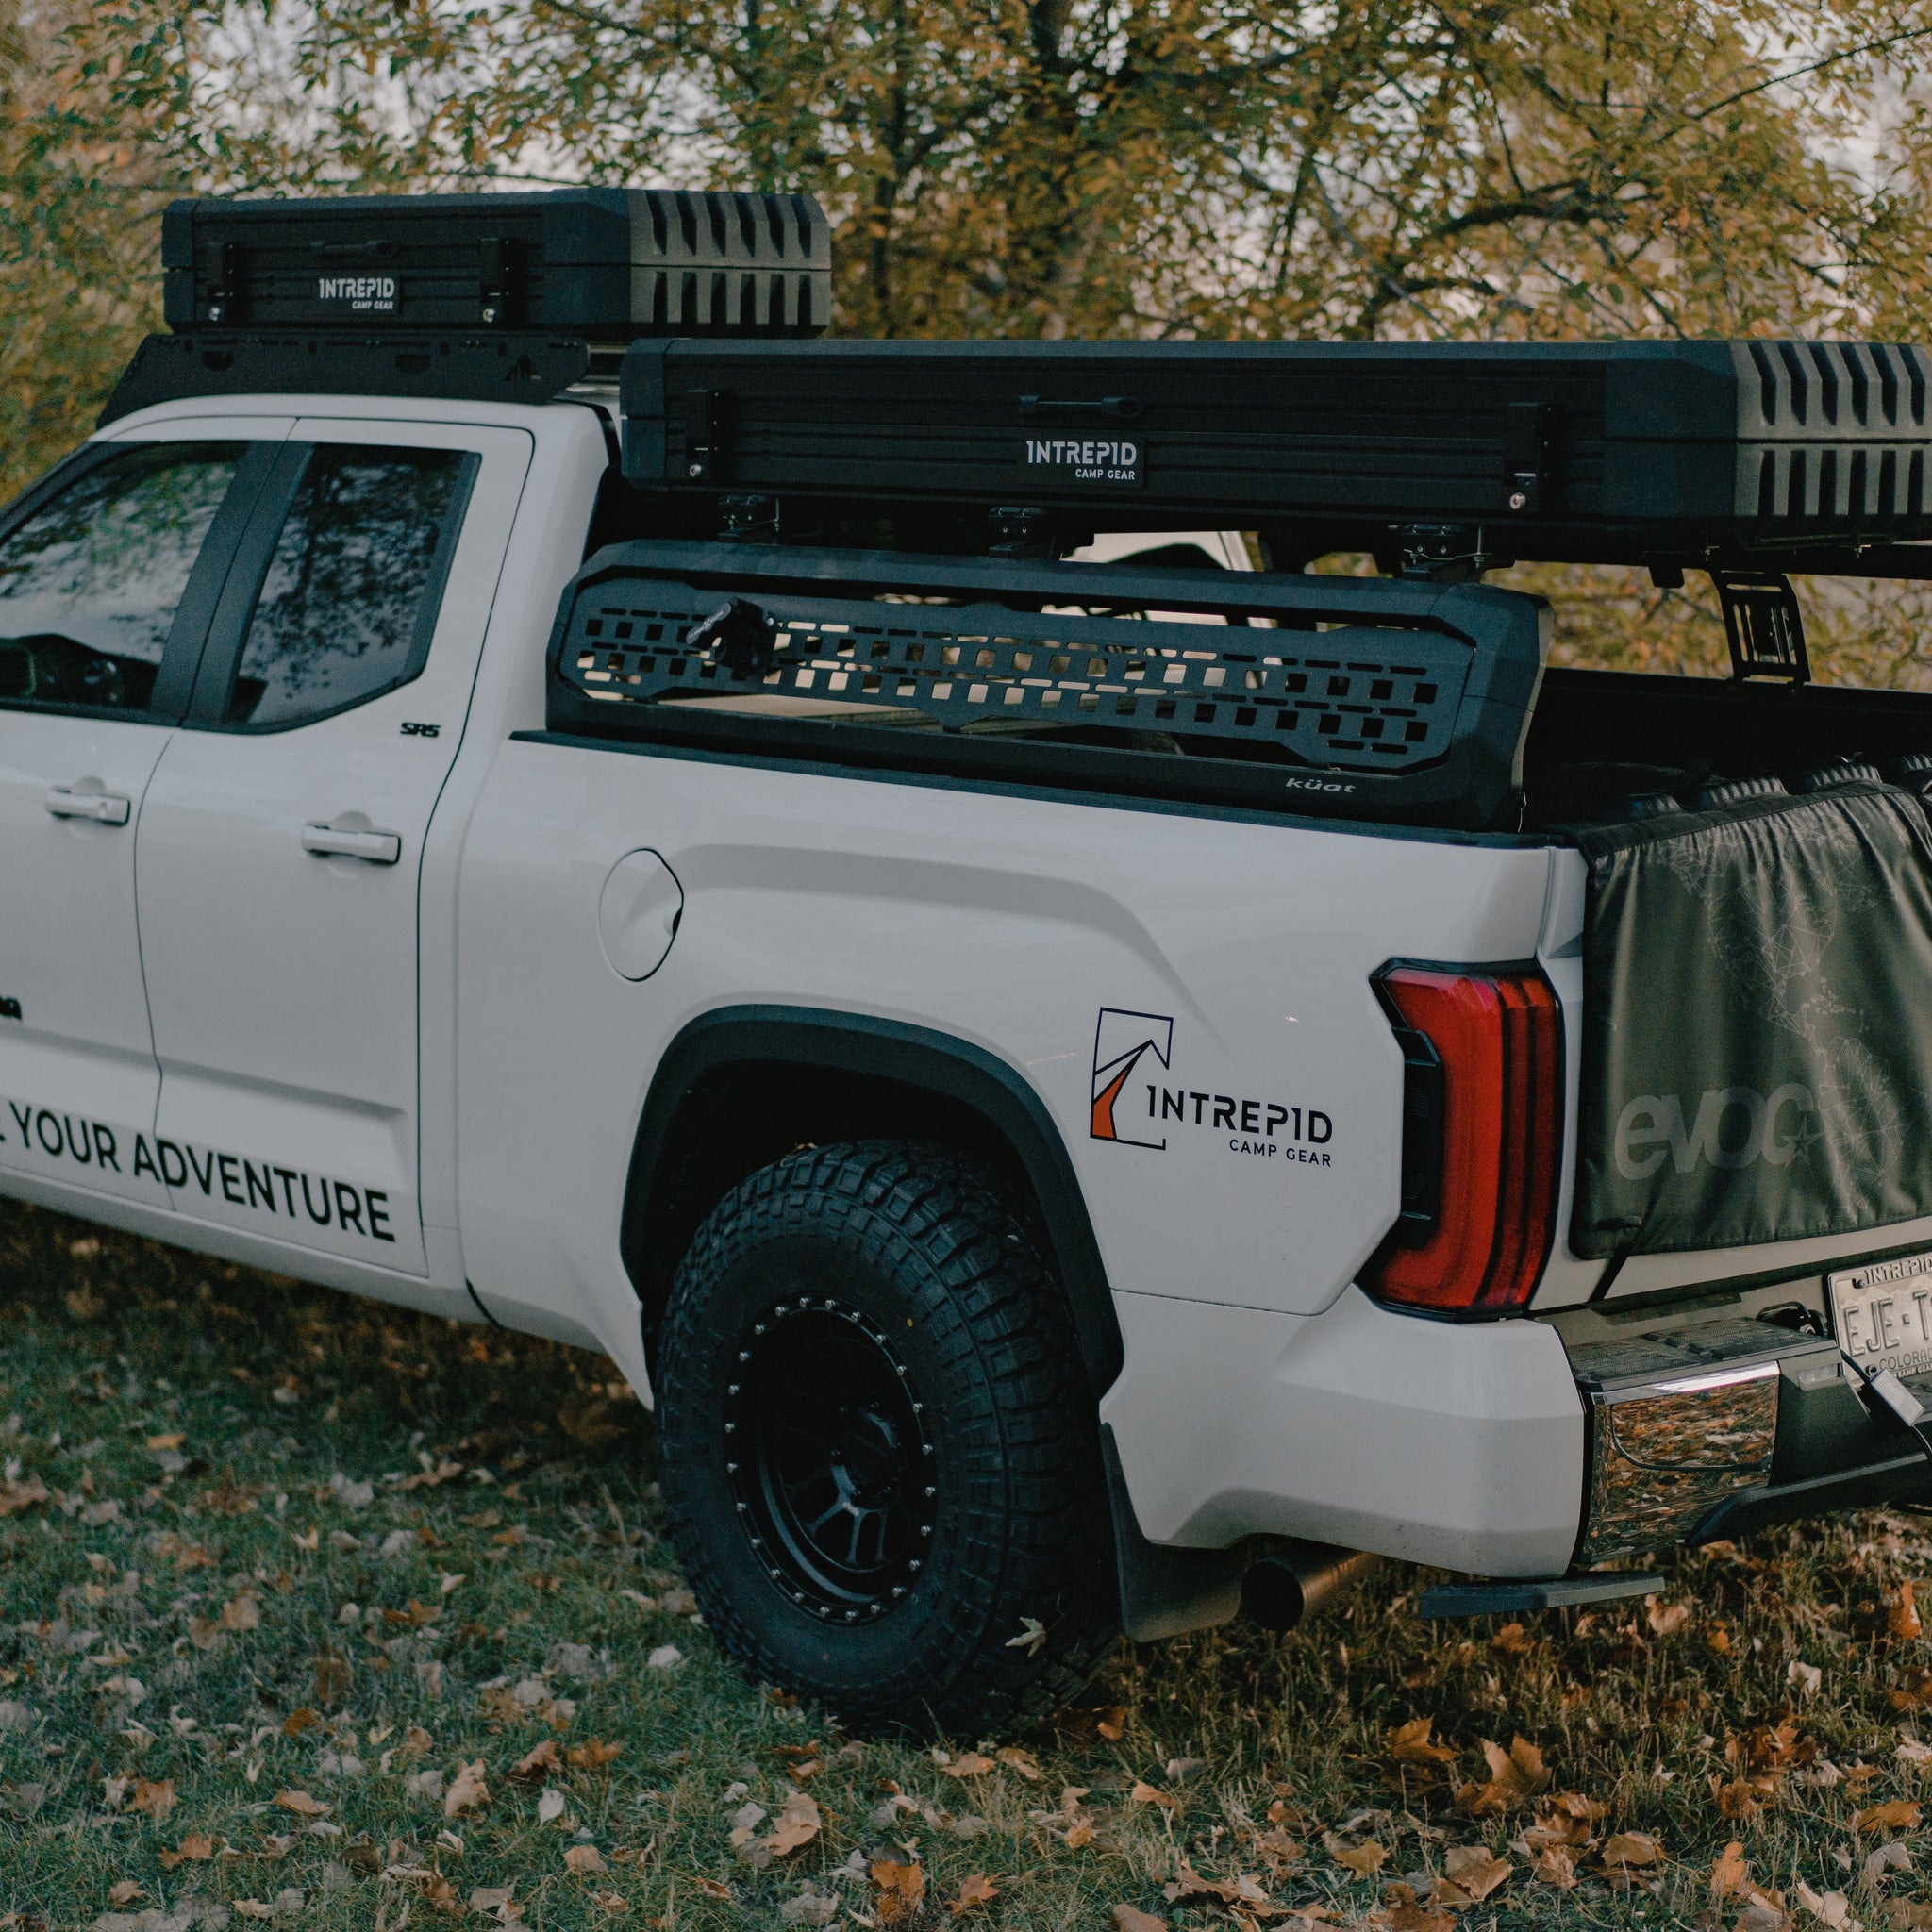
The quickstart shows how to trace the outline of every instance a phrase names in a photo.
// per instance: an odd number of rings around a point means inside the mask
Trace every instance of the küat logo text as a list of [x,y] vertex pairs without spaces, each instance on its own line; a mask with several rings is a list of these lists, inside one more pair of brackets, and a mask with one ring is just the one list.
[[351,310],[358,312],[393,312],[397,305],[397,279],[392,275],[325,275],[318,277],[317,300],[346,304]]
[[1093,1058],[1090,1132],[1092,1139],[1165,1151],[1173,1135],[1203,1131],[1222,1137],[1228,1154],[1327,1169],[1335,1125],[1327,1111],[1291,1101],[1216,1092],[1174,1083],[1174,1023],[1172,1018],[1127,1009],[1101,1008],[1098,1016]]
[[1694,1117],[1689,1120],[1680,1095],[1641,1095],[1627,1103],[1619,1116],[1612,1148],[1618,1172],[1626,1181],[1651,1178],[1669,1158],[1678,1174],[1690,1174],[1702,1164],[1720,1169],[1742,1169],[1760,1162],[1775,1167],[1789,1166],[1815,1135],[1807,1125],[1817,1110],[1813,1093],[1802,1085],[1787,1084],[1765,1095],[1745,1086],[1706,1091],[1697,1101]]

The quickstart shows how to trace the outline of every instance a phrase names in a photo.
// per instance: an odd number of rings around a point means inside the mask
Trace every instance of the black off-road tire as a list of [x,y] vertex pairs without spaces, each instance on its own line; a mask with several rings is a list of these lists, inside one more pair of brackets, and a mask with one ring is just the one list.
[[886,1141],[828,1145],[793,1154],[747,1178],[710,1213],[680,1267],[659,1338],[658,1430],[671,1531],[709,1629],[746,1672],[810,1699],[858,1733],[973,1733],[1056,1708],[1084,1685],[1118,1627],[1118,1599],[1094,1410],[1066,1304],[1033,1228],[986,1172],[941,1149]]

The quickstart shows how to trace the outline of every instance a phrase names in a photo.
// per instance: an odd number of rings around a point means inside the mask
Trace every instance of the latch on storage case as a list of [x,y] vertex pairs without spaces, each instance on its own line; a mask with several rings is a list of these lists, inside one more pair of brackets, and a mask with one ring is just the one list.
[[1518,401],[1507,406],[1505,434],[1505,508],[1511,513],[1532,515],[1542,510],[1551,406],[1536,401]]

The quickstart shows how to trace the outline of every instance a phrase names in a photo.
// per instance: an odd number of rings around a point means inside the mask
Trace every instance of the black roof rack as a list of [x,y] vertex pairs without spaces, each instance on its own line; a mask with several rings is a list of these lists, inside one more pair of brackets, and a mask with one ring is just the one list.
[[630,482],[648,491],[724,500],[723,523],[771,525],[790,508],[838,502],[971,506],[1047,552],[1092,530],[1227,523],[1267,534],[1277,568],[1341,548],[1441,564],[1533,558],[1592,560],[1825,550],[1932,537],[1932,356],[1916,347],[1812,342],[1340,343],[1317,342],[1152,343],[652,341],[634,343],[624,359],[625,465]]

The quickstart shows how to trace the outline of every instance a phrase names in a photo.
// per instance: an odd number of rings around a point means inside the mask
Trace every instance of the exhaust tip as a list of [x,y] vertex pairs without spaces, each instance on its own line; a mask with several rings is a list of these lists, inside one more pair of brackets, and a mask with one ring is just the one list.
[[1271,1541],[1243,1573],[1241,1590],[1241,1612],[1257,1626],[1276,1633],[1292,1630],[1324,1606],[1330,1599],[1377,1567],[1381,1559],[1371,1554],[1294,1539],[1281,1539]]

